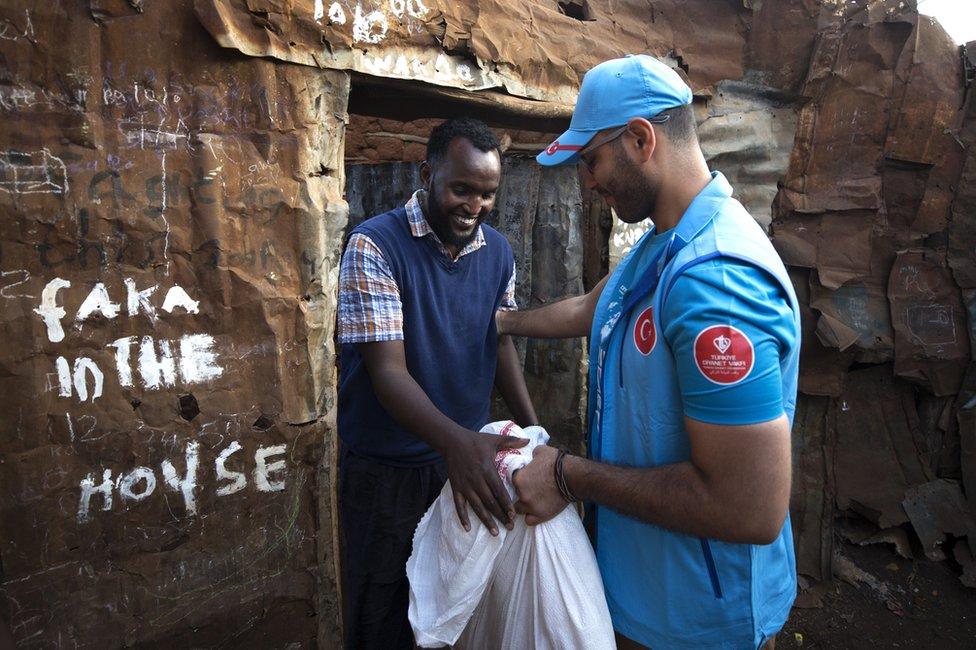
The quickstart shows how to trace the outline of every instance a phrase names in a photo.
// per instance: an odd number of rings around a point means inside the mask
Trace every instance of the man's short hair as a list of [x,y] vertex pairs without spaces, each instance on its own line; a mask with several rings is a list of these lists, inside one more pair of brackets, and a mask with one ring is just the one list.
[[662,130],[671,141],[680,144],[697,144],[698,142],[694,110],[692,104],[687,104],[668,109],[658,114],[661,116],[669,114],[671,118],[662,124],[654,124],[655,128]]
[[484,152],[497,151],[501,156],[499,140],[492,130],[483,122],[477,119],[464,117],[465,118],[453,118],[441,123],[432,130],[427,144],[426,157],[428,164],[434,165],[444,158],[451,142],[456,138],[461,137],[467,140],[477,149]]

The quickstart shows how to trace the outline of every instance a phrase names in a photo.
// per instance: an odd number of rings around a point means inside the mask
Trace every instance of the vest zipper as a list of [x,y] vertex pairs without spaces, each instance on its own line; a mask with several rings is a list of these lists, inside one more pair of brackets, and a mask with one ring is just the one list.
[[624,350],[628,342],[629,324],[629,315],[630,311],[627,312],[629,313],[621,315],[621,320],[625,325],[623,333],[623,339],[619,347],[618,364],[618,387],[622,389],[624,386],[623,375]]
[[715,598],[719,599],[723,598],[721,587],[716,567],[709,542],[706,538],[702,537],[700,541],[703,554]]

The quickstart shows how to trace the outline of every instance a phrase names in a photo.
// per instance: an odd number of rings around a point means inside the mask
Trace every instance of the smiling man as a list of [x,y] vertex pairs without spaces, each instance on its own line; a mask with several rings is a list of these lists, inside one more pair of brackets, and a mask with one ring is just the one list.
[[531,463],[513,477],[520,501],[516,505],[530,524],[549,519],[577,498],[595,503],[596,549],[619,647],[752,649],[772,646],[789,613],[796,590],[795,559],[788,515],[791,476],[790,429],[795,406],[799,349],[799,311],[789,276],[762,230],[735,199],[723,174],[709,171],[696,137],[691,90],[672,69],[647,55],[606,61],[585,74],[569,130],[536,158],[544,166],[580,162],[583,182],[606,199],[620,219],[631,224],[650,218],[655,227],[637,243],[618,267],[589,293],[530,311],[498,313],[502,332],[541,337],[590,336],[589,460],[539,446]]
[[340,359],[338,429],[341,437],[339,503],[343,542],[346,648],[413,648],[414,641],[407,617],[409,586],[404,572],[416,526],[449,477],[460,523],[469,530],[469,508],[496,535],[498,522],[510,527],[515,512],[493,464],[497,450],[523,445],[526,440],[476,433],[488,421],[491,386],[496,386],[520,426],[538,424],[511,338],[497,335],[495,311],[514,309],[515,277],[513,251],[503,236],[483,222],[493,208],[501,173],[499,142],[490,129],[478,120],[456,118],[433,129],[420,175],[423,185],[402,208],[368,219],[352,231],[341,263],[338,320]]

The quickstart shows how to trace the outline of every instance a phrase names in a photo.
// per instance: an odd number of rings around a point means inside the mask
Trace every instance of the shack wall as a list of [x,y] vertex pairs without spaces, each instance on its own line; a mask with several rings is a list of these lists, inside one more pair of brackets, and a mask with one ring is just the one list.
[[220,48],[200,24],[189,1],[131,3],[95,0],[82,3],[7,2],[0,11],[0,143],[0,242],[3,346],[0,352],[0,389],[5,396],[0,433],[0,538],[2,613],[23,647],[218,646],[328,645],[338,627],[329,491],[334,412],[333,328],[335,271],[344,218],[342,155],[348,75],[237,55]]

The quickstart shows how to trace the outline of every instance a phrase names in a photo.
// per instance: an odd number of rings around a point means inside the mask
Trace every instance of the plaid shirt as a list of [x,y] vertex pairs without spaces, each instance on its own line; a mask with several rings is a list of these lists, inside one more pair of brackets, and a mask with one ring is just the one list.
[[[368,236],[357,233],[350,237],[340,265],[338,319],[338,337],[340,343],[358,343],[404,339],[402,306],[399,289],[391,270],[381,251]],[[428,223],[421,208],[422,189],[414,193],[405,206],[411,233],[416,238],[429,237],[443,255],[452,258]],[[517,310],[515,299],[515,264],[499,308],[503,310]],[[487,244],[480,225],[473,240],[458,253],[458,258],[476,251]]]

